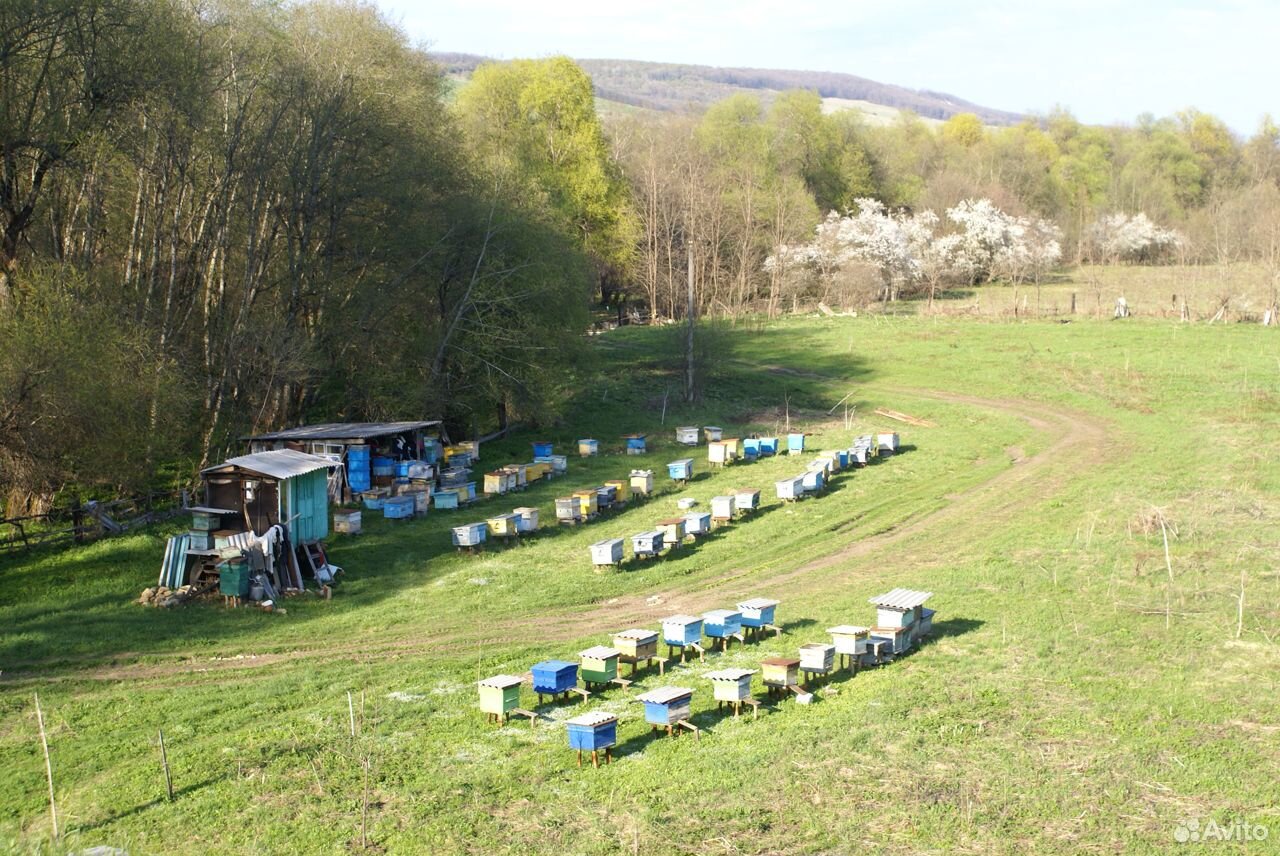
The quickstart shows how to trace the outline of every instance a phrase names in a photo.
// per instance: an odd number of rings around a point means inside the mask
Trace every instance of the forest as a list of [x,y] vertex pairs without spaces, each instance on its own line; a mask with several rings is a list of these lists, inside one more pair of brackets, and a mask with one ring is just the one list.
[[459,82],[369,4],[323,0],[287,5],[259,0],[182,4],[164,0],[14,0],[0,5],[0,493],[9,515],[45,507],[63,490],[110,493],[182,483],[252,430],[320,419],[442,418],[460,435],[555,419],[571,392],[582,338],[595,321],[684,319],[688,259],[693,256],[695,313],[729,319],[810,309],[819,302],[852,308],[937,292],[952,283],[1015,282],[1078,263],[1255,265],[1274,295],[1280,271],[1280,127],[1266,118],[1247,139],[1195,109],[1112,128],[1084,125],[1063,109],[997,129],[966,113],[934,126],[906,112],[886,127],[868,125],[853,111],[826,113],[816,92],[792,91],[766,102],[743,94],[686,115],[634,110],[600,117],[589,74],[567,57],[485,64]]

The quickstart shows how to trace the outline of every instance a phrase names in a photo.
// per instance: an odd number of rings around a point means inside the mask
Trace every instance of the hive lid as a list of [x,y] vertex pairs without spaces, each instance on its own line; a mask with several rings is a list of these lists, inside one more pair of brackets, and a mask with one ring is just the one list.
[[658,521],[658,526],[673,526],[681,524],[685,522],[685,517],[675,517]]
[[620,652],[615,649],[605,646],[594,646],[580,652],[579,656],[584,658],[604,660],[620,656]]
[[860,635],[869,632],[869,628],[860,626],[846,625],[840,625],[840,626],[829,628],[827,632],[834,635]]
[[730,493],[737,494],[757,495],[761,492],[759,489],[751,488],[735,488]]
[[618,543],[620,543],[624,540],[620,538],[613,538],[611,539],[606,539],[596,542],[591,545],[593,547],[600,547],[611,546]]
[[756,610],[765,609],[779,605],[781,601],[765,598],[752,598],[738,603],[738,609],[749,609]]
[[693,463],[693,459],[689,458],[682,459],[678,459],[671,462],[668,466],[685,464],[686,465],[690,465]]
[[721,502],[732,502],[733,497],[730,495],[721,495],[713,497],[711,501],[712,503]]
[[640,476],[641,477],[652,476],[652,470],[633,469],[630,473],[632,477]]
[[639,641],[647,641],[651,639],[656,639],[658,632],[644,629],[633,628],[619,632],[614,634],[614,638],[633,639]]
[[834,649],[833,645],[827,643],[811,642],[799,646],[802,651],[808,650],[812,651],[821,650]]
[[617,721],[617,716],[603,711],[593,711],[566,720],[566,725],[573,726],[595,727],[612,722]]
[[799,665],[799,659],[780,657],[773,657],[762,660],[762,665],[789,667]]
[[892,609],[905,611],[922,605],[933,593],[900,588],[896,588],[886,593],[871,598],[867,601],[878,608]]
[[661,704],[667,704],[692,695],[693,690],[689,688],[677,687],[665,687],[649,691],[636,697],[638,701]]
[[518,507],[512,510],[514,514],[524,516],[531,512],[536,512],[540,509],[533,507]]
[[523,678],[510,675],[501,674],[479,681],[478,685],[482,687],[486,687],[503,689],[523,683]]
[[538,663],[533,666],[533,670],[541,670],[558,671],[568,667],[572,667],[576,668],[578,664],[573,662],[557,660],[549,660]]
[[710,672],[705,675],[706,678],[713,681],[731,681],[735,682],[744,677],[754,674],[755,670],[736,668],[727,668],[721,670]]
[[703,620],[699,617],[683,614],[678,614],[662,619],[661,624],[671,624],[686,625],[696,623]]
[[741,618],[741,613],[736,610],[719,609],[706,612],[703,615],[704,620],[713,621],[722,621],[732,618]]

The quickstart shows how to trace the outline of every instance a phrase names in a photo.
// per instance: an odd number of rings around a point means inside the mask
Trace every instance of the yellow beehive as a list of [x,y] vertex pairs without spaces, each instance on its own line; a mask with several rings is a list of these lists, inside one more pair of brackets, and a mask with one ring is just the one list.
[[591,516],[596,514],[598,510],[598,501],[599,497],[597,489],[592,488],[573,492],[572,496],[579,500],[580,509],[582,516],[586,517]]
[[491,517],[486,520],[490,533],[496,537],[505,537],[517,535],[517,515],[513,514],[502,514]]
[[605,486],[615,488],[616,492],[616,501],[624,502],[630,499],[630,486],[627,480],[609,480],[605,482]]
[[519,689],[522,679],[516,676],[504,675],[498,675],[478,682],[481,712],[498,717],[504,717],[506,713],[518,706],[519,702]]
[[501,494],[506,492],[507,488],[507,482],[506,473],[499,471],[495,471],[484,474],[484,492],[487,494]]

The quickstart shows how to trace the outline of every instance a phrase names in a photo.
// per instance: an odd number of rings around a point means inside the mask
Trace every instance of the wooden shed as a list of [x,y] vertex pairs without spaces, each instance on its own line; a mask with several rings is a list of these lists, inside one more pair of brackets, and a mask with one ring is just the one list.
[[330,459],[288,449],[280,449],[236,457],[202,471],[206,506],[236,512],[236,521],[244,526],[240,530],[262,534],[274,525],[285,524],[295,546],[315,543],[327,537],[329,529],[328,470],[342,466]]

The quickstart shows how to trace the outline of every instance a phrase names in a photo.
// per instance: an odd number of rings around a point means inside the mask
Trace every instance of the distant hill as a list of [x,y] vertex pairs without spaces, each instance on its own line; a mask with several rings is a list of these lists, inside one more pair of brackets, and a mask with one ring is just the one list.
[[[866,114],[870,121],[891,121],[899,110],[909,110],[927,119],[942,121],[958,113],[975,113],[987,125],[1011,125],[1026,117],[1018,113],[981,106],[949,94],[886,84],[849,74],[829,72],[718,67],[608,59],[579,59],[575,60],[591,75],[599,100],[637,108],[669,112],[695,111],[738,92],[749,92],[768,102],[777,92],[793,89],[813,90],[823,97],[827,110],[854,109]],[[457,53],[439,53],[432,55],[450,75],[466,77],[487,57]]]

